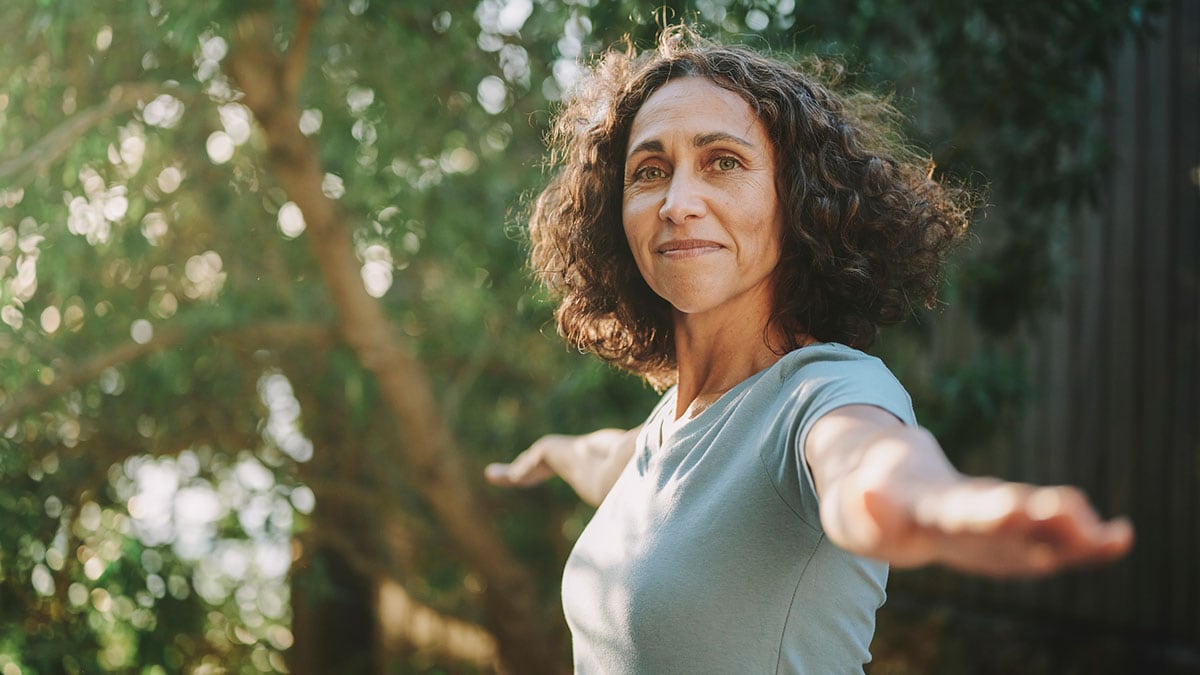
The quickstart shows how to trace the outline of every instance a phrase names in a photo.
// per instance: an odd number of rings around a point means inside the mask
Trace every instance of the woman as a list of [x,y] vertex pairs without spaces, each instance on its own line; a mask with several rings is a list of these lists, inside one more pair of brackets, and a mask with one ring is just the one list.
[[566,562],[562,595],[579,673],[857,673],[866,661],[889,564],[906,567],[936,563],[987,576],[1031,575],[1117,558],[1131,546],[1132,530],[1126,521],[1102,522],[1078,490],[964,477],[952,468],[935,439],[916,424],[907,393],[879,360],[862,353],[880,326],[904,319],[913,300],[932,304],[944,255],[965,225],[965,195],[931,181],[927,165],[893,142],[887,107],[873,99],[840,97],[814,76],[747,50],[702,43],[684,29],[673,29],[652,54],[610,53],[559,116],[552,140],[562,167],[537,202],[531,221],[532,265],[561,298],[556,321],[568,342],[643,376],[666,392],[643,426],[631,431],[603,430],[582,437],[546,436],[508,465],[491,465],[487,477],[498,485],[530,485],[558,473],[598,509]]

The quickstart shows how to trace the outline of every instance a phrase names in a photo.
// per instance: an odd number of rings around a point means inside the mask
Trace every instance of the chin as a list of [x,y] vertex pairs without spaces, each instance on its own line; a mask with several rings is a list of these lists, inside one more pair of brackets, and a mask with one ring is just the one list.
[[717,297],[721,293],[704,277],[713,275],[699,274],[673,275],[665,279],[660,278],[658,283],[649,284],[654,292],[669,303],[675,309],[682,312],[691,313],[711,308],[719,304]]
[[676,312],[688,315],[697,315],[710,311],[716,307],[712,302],[697,298],[677,298],[673,300],[669,299],[667,300]]

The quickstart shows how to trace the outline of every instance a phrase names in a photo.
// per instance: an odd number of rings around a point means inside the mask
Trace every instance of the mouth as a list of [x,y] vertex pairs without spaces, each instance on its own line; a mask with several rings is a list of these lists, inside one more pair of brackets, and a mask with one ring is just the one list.
[[670,258],[680,258],[698,256],[717,251],[724,247],[719,244],[710,240],[689,239],[685,240],[673,240],[659,246],[655,251],[660,255]]

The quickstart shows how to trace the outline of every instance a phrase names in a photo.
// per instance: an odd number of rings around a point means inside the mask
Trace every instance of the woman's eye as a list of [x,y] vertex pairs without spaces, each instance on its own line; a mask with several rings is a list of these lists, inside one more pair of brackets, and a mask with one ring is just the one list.
[[736,158],[726,156],[725,157],[721,157],[716,160],[716,167],[721,171],[730,171],[737,168],[740,164]]
[[635,177],[642,180],[657,180],[665,177],[665,171],[659,167],[653,166],[647,166],[649,167],[644,167],[635,172]]

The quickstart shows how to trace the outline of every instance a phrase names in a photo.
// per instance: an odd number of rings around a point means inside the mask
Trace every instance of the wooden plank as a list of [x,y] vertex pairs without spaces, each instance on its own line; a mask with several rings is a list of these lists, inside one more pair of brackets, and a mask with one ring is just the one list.
[[1200,3],[1188,0],[1176,0],[1172,4],[1171,28],[1174,38],[1176,123],[1171,131],[1175,142],[1172,169],[1177,198],[1174,202],[1176,226],[1173,250],[1172,307],[1176,314],[1174,347],[1173,416],[1170,438],[1177,457],[1175,469],[1172,473],[1172,531],[1183,533],[1182,539],[1191,543],[1190,550],[1180,551],[1169,583],[1176,593],[1170,616],[1177,635],[1193,645],[1200,645],[1200,534],[1200,231],[1200,175],[1192,173],[1200,171],[1200,129],[1195,120],[1200,107]]
[[[1084,209],[1074,220],[1067,246],[1068,270],[1064,281],[1062,319],[1064,323],[1061,342],[1055,342],[1051,348],[1057,353],[1055,411],[1051,418],[1056,453],[1050,461],[1051,482],[1077,484],[1094,497],[1103,491],[1104,469],[1100,456],[1105,432],[1101,427],[1105,384],[1100,377],[1106,347],[1104,281],[1106,274],[1107,237],[1113,223],[1108,203],[1095,208]],[[1089,575],[1082,578],[1072,575],[1058,580],[1045,589],[1055,606],[1062,608],[1065,616],[1095,619],[1098,609],[1101,583]],[[1104,129],[1111,145],[1114,108],[1116,101],[1110,76],[1105,115],[1097,121]],[[1110,196],[1116,183],[1110,175],[1101,194]]]
[[[1035,453],[1024,458],[1028,464],[1041,464],[1041,469],[1035,477],[1036,482],[1047,484],[1059,484],[1072,482],[1071,475],[1087,465],[1075,462],[1082,448],[1070,438],[1067,422],[1070,418],[1073,402],[1070,389],[1071,362],[1078,357],[1071,348],[1071,325],[1066,311],[1059,311],[1047,324],[1042,348],[1034,347],[1028,352],[1039,354],[1042,362],[1038,370],[1042,375],[1039,388],[1041,399],[1034,407],[1041,411],[1036,440],[1031,439],[1029,446]],[[1063,579],[1056,579],[1040,588],[1032,589],[1043,597],[1043,602],[1058,614],[1069,615],[1074,609],[1075,588],[1079,585]],[[1064,301],[1069,303],[1072,287],[1077,285],[1068,280],[1061,291]]]
[[[1135,378],[1130,357],[1137,353],[1135,300],[1131,289],[1135,282],[1133,262],[1129,254],[1136,246],[1134,230],[1145,225],[1138,212],[1143,186],[1141,179],[1143,158],[1137,144],[1138,102],[1137,79],[1140,54],[1137,44],[1125,47],[1116,64],[1112,129],[1116,163],[1112,172],[1111,206],[1108,214],[1102,283],[1097,287],[1106,311],[1098,327],[1102,334],[1103,351],[1094,366],[1101,377],[1102,398],[1099,417],[1092,420],[1101,430],[1100,442],[1096,445],[1099,488],[1111,503],[1128,508],[1135,507],[1131,478],[1140,467],[1134,461],[1133,427],[1130,412],[1135,406],[1131,388]],[[1138,603],[1135,575],[1144,568],[1140,555],[1136,553],[1128,562],[1118,568],[1116,583],[1105,593],[1085,593],[1081,599],[1093,617],[1120,623]],[[1134,508],[1135,519],[1142,514]]]
[[[1162,481],[1169,471],[1171,450],[1165,432],[1170,401],[1168,359],[1171,330],[1168,308],[1169,240],[1174,225],[1170,219],[1170,204],[1174,188],[1170,179],[1170,151],[1168,132],[1173,127],[1170,100],[1170,42],[1164,17],[1157,18],[1152,25],[1165,38],[1145,41],[1139,76],[1139,98],[1142,110],[1138,124],[1139,144],[1145,157],[1142,167],[1143,192],[1138,210],[1144,216],[1144,226],[1136,230],[1138,278],[1133,288],[1137,294],[1139,349],[1129,356],[1136,361],[1140,380],[1137,384],[1138,400],[1132,445],[1126,450],[1144,457],[1137,475],[1137,498],[1144,523],[1170,523],[1169,491]],[[1145,528],[1139,553],[1144,564],[1144,574],[1138,574],[1140,603],[1136,615],[1139,627],[1157,634],[1169,633],[1169,608],[1173,591],[1162,581],[1169,578],[1174,555],[1167,527]]]

